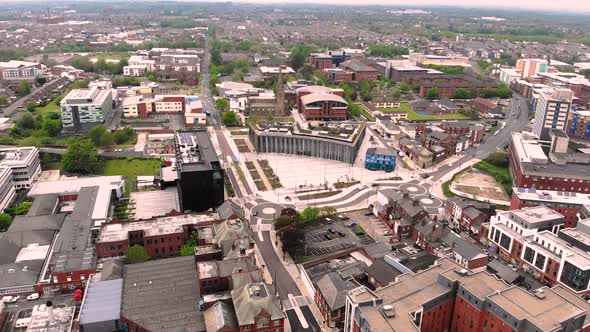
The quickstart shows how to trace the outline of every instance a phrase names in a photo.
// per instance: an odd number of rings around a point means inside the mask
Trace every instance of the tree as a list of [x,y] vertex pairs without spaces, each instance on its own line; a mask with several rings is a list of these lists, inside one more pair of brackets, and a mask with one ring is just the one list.
[[406,48],[401,46],[393,45],[378,44],[369,45],[367,52],[369,55],[379,57],[385,57],[387,58],[402,55],[408,55],[410,51]]
[[31,112],[35,112],[34,111],[37,106],[37,103],[33,102],[34,101],[29,101],[26,105],[26,107],[27,111]]
[[225,111],[229,110],[229,107],[230,105],[228,100],[224,98],[219,98],[215,101],[215,105],[217,109],[221,111]]
[[361,116],[362,112],[362,106],[358,104],[355,104],[349,103],[348,108],[349,113],[351,116],[352,117],[357,117]]
[[464,88],[457,88],[454,93],[453,98],[458,99],[468,99],[472,98],[471,94],[469,90]]
[[16,207],[15,212],[16,215],[26,215],[30,209],[32,205],[32,202],[28,202],[28,201],[20,204]]
[[301,243],[303,242],[304,238],[304,233],[299,228],[290,227],[282,231],[280,236],[283,246],[283,250],[291,252],[301,247]]
[[512,96],[512,92],[509,88],[505,87],[501,87],[496,90],[496,94],[499,98],[506,99],[511,97]]
[[43,120],[42,124],[42,128],[47,132],[49,136],[53,137],[60,133],[62,128],[62,123],[60,119],[53,119],[49,116],[46,116]]
[[310,54],[314,49],[312,46],[300,43],[291,48],[290,63],[291,67],[295,70],[299,70],[307,61]]
[[211,51],[211,63],[216,66],[218,66],[222,64],[222,59],[220,50],[216,47],[213,47]]
[[181,247],[180,254],[182,256],[192,256],[195,254],[195,250],[194,246],[187,244],[186,244]]
[[426,91],[426,98],[430,100],[434,100],[439,98],[439,92],[438,88],[434,87],[430,88]]
[[135,131],[131,128],[127,127],[113,132],[113,139],[116,144],[123,144],[129,141],[135,136]]
[[303,221],[307,221],[306,222],[315,220],[318,216],[319,214],[319,210],[318,208],[308,207],[302,211],[300,215]]
[[223,111],[222,118],[223,124],[229,127],[235,126],[239,126],[240,125],[240,121],[237,116],[236,113],[230,111],[224,112]]
[[73,140],[69,145],[62,159],[62,167],[67,172],[85,174],[89,174],[97,171],[101,166],[101,161],[96,149],[96,146],[89,141],[83,140]]
[[9,227],[12,221],[12,217],[8,214],[4,213],[0,213],[0,231],[6,231]]
[[113,136],[111,133],[107,132],[100,137],[100,142],[99,146],[102,147],[108,147],[112,145],[113,145],[114,141]]
[[146,73],[146,76],[149,81],[153,82],[157,81],[157,78],[154,72],[152,71],[150,71]]
[[144,247],[139,245],[133,245],[128,249],[126,259],[126,263],[131,264],[140,263],[148,261],[150,258],[147,254]]
[[45,77],[37,77],[35,81],[37,85],[41,86],[45,84],[47,80]]
[[98,125],[89,130],[88,135],[89,138],[94,145],[99,146],[101,145],[101,139],[107,132],[106,127],[102,125]]
[[401,98],[401,91],[397,89],[394,89],[391,95],[391,98],[394,100],[400,100]]
[[24,113],[16,122],[17,127],[19,127],[25,129],[35,129],[36,125],[35,118],[29,113]]
[[403,92],[409,92],[411,88],[409,84],[404,82],[400,87],[400,90]]
[[79,79],[72,83],[71,88],[73,89],[88,88],[90,80],[88,79]]
[[286,215],[281,215],[276,219],[274,223],[275,229],[280,229],[284,227],[291,226],[292,224],[292,219],[290,216]]
[[0,96],[0,106],[5,106],[8,104],[8,100],[9,101],[7,96],[1,95]]
[[17,89],[16,94],[21,97],[26,96],[31,93],[31,86],[29,82],[23,80],[23,81],[20,82]]

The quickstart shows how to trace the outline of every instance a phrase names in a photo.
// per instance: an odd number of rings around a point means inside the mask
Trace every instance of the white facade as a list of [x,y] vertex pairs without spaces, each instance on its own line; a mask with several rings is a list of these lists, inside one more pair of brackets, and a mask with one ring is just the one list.
[[9,168],[5,167],[1,167],[0,170],[0,211],[10,206],[13,200],[16,193],[14,182],[12,176],[12,172]]
[[574,93],[568,89],[556,89],[550,88],[541,92],[536,105],[535,116],[533,123],[533,133],[538,137],[542,137],[548,129],[554,129],[565,130],[567,120],[569,116],[570,108]]
[[35,147],[23,147],[21,148],[16,148],[0,149],[0,167],[4,167],[9,168],[12,172],[12,178],[16,189],[30,188],[33,183],[37,180],[41,172],[41,167],[40,163],[39,150]]
[[12,60],[7,62],[0,62],[0,77],[5,80],[33,79],[41,74],[41,65],[38,63]]

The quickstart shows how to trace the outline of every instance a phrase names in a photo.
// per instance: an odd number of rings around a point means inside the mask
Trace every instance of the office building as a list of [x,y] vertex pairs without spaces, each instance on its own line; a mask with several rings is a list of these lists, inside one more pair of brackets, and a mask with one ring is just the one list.
[[33,80],[39,76],[43,73],[43,65],[38,63],[23,61],[11,60],[7,62],[0,62],[0,79],[8,81],[13,80]]
[[179,194],[181,211],[190,210],[196,212],[200,212],[215,208],[223,203],[224,199],[224,172],[218,159],[215,150],[206,130],[202,129],[191,131],[180,131],[176,132],[175,141],[176,159],[177,183]]
[[15,147],[13,148],[6,148],[0,149],[0,167],[4,167],[9,168],[12,172],[12,176],[14,183],[16,189],[30,188],[37,180],[41,172],[41,167],[40,163],[39,150],[35,147]]
[[348,104],[343,97],[344,91],[341,89],[334,89],[322,86],[308,86],[297,89],[297,108],[300,114],[307,120],[346,120],[348,116]]
[[69,131],[87,130],[97,125],[102,124],[111,114],[113,106],[112,95],[110,89],[101,89],[98,87],[83,89],[75,89],[69,92],[60,102],[62,124],[64,130]]
[[249,138],[258,153],[281,153],[329,159],[353,164],[365,134],[366,126],[361,123],[342,123],[337,125],[326,123],[322,123],[318,127],[311,130],[302,130],[292,123],[278,122],[260,121],[254,124],[250,124],[249,133]]
[[535,188],[539,190],[549,190],[582,193],[590,193],[590,154],[583,151],[573,151],[569,146],[569,137],[561,130],[549,130],[551,141],[546,144],[531,136],[523,133],[512,133],[512,138],[509,150],[509,157],[514,186],[522,188]]
[[549,129],[556,129],[565,131],[567,122],[569,117],[571,103],[574,95],[572,90],[567,89],[548,89],[541,91],[536,105],[534,121],[533,122],[533,133],[538,137],[545,140],[548,136]]
[[12,172],[9,168],[0,166],[0,211],[4,210],[10,206],[15,196],[16,192],[12,174]]

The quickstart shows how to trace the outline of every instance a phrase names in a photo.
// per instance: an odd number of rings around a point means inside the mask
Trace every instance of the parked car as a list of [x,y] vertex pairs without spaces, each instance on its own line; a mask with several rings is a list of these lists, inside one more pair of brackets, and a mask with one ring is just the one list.
[[358,224],[354,222],[351,223],[347,226],[352,227],[354,227]]
[[430,174],[426,173],[422,173],[424,174],[421,174],[421,177],[425,179],[430,177]]
[[332,234],[336,233],[336,232],[333,228],[329,228],[328,231]]
[[383,232],[383,235],[386,236],[390,236],[391,234],[391,232],[390,231],[387,231]]
[[27,296],[27,300],[36,300],[40,298],[40,297],[39,293],[32,293]]
[[338,217],[339,219],[343,220],[347,220],[350,218],[345,214],[339,214]]
[[356,231],[355,234],[359,236],[362,236],[366,234],[362,231]]
[[19,296],[5,296],[2,298],[2,302],[7,303],[14,303],[18,301],[19,300]]
[[339,231],[337,231],[337,234],[341,237],[345,237],[345,234],[343,232]]

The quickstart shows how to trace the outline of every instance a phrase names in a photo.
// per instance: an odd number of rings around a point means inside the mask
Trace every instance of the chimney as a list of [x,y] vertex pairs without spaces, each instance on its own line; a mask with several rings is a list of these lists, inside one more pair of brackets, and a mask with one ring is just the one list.
[[52,301],[47,301],[46,303],[46,307],[47,309],[49,322],[50,326],[52,326],[56,324],[55,315],[53,310],[53,306]]
[[408,192],[404,192],[402,197],[405,198],[409,198],[409,193]]

